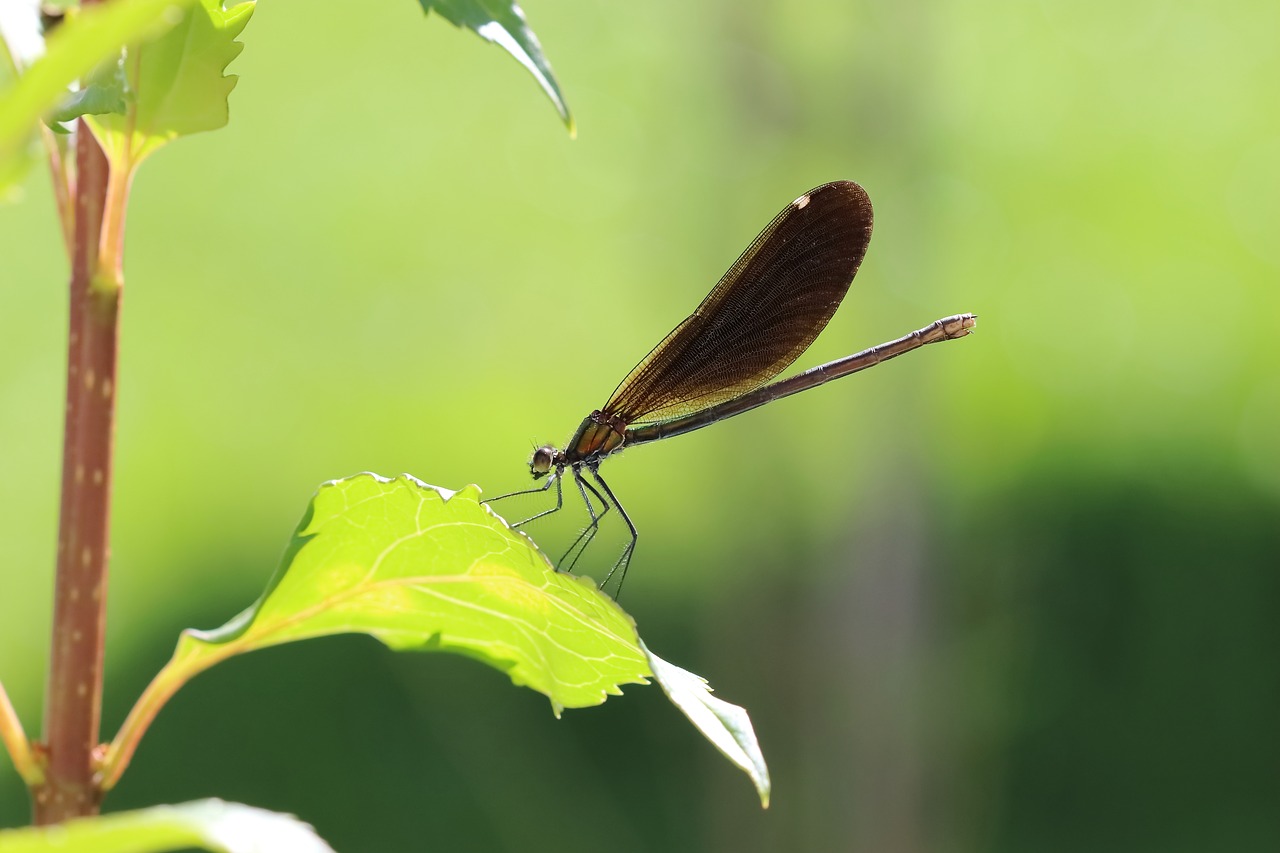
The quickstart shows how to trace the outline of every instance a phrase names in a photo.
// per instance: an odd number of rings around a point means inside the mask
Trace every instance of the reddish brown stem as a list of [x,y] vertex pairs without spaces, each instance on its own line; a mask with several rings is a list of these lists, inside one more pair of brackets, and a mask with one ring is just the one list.
[[47,759],[45,783],[34,790],[34,823],[44,825],[98,812],[101,795],[93,781],[95,751],[98,744],[101,700],[108,556],[108,526],[116,388],[117,334],[121,292],[117,282],[95,280],[99,267],[99,247],[109,176],[108,161],[83,121],[78,128],[73,257],[70,285],[67,382],[62,487],[50,671],[46,694],[43,744]]

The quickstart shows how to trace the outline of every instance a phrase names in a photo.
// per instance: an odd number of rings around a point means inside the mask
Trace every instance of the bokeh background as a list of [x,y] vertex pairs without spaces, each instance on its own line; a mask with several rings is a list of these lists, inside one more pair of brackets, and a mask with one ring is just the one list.
[[[877,3],[806,0],[616,3],[530,0],[525,8],[561,82],[581,132],[572,142],[532,80],[504,53],[401,0],[367,4],[262,4],[244,35],[230,127],[167,147],[140,171],[129,215],[105,734],[111,734],[185,626],[214,627],[256,598],[317,484],[367,469],[500,493],[524,486],[531,443],[563,440],[647,350],[695,305],[762,225],[804,189],[840,177],[863,182],[877,207],[876,237],[846,304],[799,366],[835,358],[962,310],[981,314],[979,333],[677,440],[628,452],[606,470],[642,531],[623,599],[654,651],[697,672],[751,711],[776,784],[772,808],[762,813],[750,787],[651,686],[554,720],[545,699],[462,657],[393,654],[361,637],[277,648],[224,664],[185,687],[158,718],[108,808],[217,796],[299,814],[341,851],[1175,851],[1280,849],[1280,49],[1280,6],[1271,1]],[[22,204],[0,208],[0,674],[31,730],[38,732],[55,539],[67,277],[45,174],[34,173]],[[0,826],[27,820],[25,793],[10,770],[0,773]],[[598,569],[622,534],[592,552]]]

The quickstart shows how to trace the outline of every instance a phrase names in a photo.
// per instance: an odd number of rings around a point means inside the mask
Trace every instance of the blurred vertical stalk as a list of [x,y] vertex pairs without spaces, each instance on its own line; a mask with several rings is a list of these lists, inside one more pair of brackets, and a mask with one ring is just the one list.
[[106,157],[82,120],[77,127],[73,238],[69,302],[69,328],[63,465],[51,656],[44,715],[45,781],[33,790],[33,821],[40,826],[98,812],[102,794],[93,783],[95,753],[98,744],[102,688],[109,538],[108,527],[116,390],[117,339],[121,291],[118,276],[98,276],[105,208],[110,172]]
[[31,785],[39,785],[43,780],[43,770],[33,753],[16,711],[6,692],[2,683],[0,683],[0,741],[8,752],[19,775]]

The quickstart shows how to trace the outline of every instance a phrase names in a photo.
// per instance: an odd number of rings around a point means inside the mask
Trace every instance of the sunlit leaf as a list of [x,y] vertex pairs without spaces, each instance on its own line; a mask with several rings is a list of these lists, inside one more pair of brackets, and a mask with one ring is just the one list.
[[38,827],[0,831],[0,849],[6,853],[153,853],[197,847],[219,853],[273,853],[278,850],[293,853],[333,853],[332,849],[306,824],[291,816],[239,804],[213,800],[204,800],[178,805],[166,805],[98,817],[75,819],[54,827]]
[[84,9],[61,24],[49,39],[45,55],[31,64],[12,87],[0,94],[0,194],[10,184],[21,178],[28,155],[29,141],[43,117],[67,96],[68,87],[104,62],[118,55],[126,44],[137,42],[164,30],[180,17],[182,7],[193,0],[114,0]]
[[254,2],[241,3],[224,10],[218,0],[200,0],[185,11],[179,22],[162,35],[128,47],[124,67],[130,98],[129,108],[124,115],[111,113],[85,117],[116,168],[132,168],[164,144],[180,136],[224,127],[228,120],[228,97],[238,78],[223,72],[244,46],[235,40],[243,30],[255,10]]
[[575,133],[574,123],[554,75],[536,36],[527,24],[523,11],[513,0],[418,0],[426,13],[433,10],[456,26],[469,28],[486,40],[496,44],[505,50],[532,74],[555,107],[571,133]]
[[595,706],[626,683],[645,683],[650,672],[630,618],[590,580],[555,571],[524,535],[512,530],[479,501],[479,491],[473,486],[455,494],[404,476],[391,480],[367,473],[321,486],[266,594],[250,609],[216,632],[185,631],[173,663],[200,668],[234,654],[301,639],[343,633],[368,633],[394,649],[456,652],[471,656],[506,673],[515,684],[530,687],[550,697],[554,708]]
[[713,696],[705,679],[661,659],[642,645],[654,677],[671,700],[719,751],[749,776],[759,795],[762,805],[767,808],[772,789],[767,767],[746,710]]

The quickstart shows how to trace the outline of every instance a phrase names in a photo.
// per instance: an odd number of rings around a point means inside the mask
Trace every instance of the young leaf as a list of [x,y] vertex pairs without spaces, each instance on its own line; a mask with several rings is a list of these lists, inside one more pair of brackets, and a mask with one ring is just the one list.
[[57,826],[0,830],[0,849],[7,853],[155,853],[198,847],[218,853],[260,853],[264,851],[290,851],[294,853],[333,853],[332,849],[306,824],[291,816],[233,803],[210,799],[177,805],[165,805],[97,817],[76,819]]
[[117,56],[125,45],[155,35],[174,23],[177,11],[194,0],[114,0],[83,9],[63,22],[49,39],[45,55],[31,64],[12,87],[0,94],[0,191],[21,178],[29,138],[43,117],[66,97],[68,85],[89,73],[103,62]]
[[253,2],[243,2],[224,11],[219,0],[199,0],[186,9],[178,23],[161,36],[128,47],[124,67],[131,103],[124,114],[111,113],[85,117],[116,168],[132,169],[161,146],[179,136],[221,128],[228,122],[228,96],[239,78],[222,73],[244,46],[235,40],[247,24],[256,6]]
[[641,647],[648,659],[653,676],[670,699],[719,751],[748,775],[756,789],[763,807],[768,808],[771,785],[767,767],[746,710],[713,696],[705,679],[663,660],[648,650],[642,643]]
[[457,27],[467,27],[484,39],[503,48],[532,74],[555,107],[572,136],[576,134],[575,125],[551,68],[534,33],[528,26],[523,12],[513,0],[418,0],[427,15],[433,10]]

